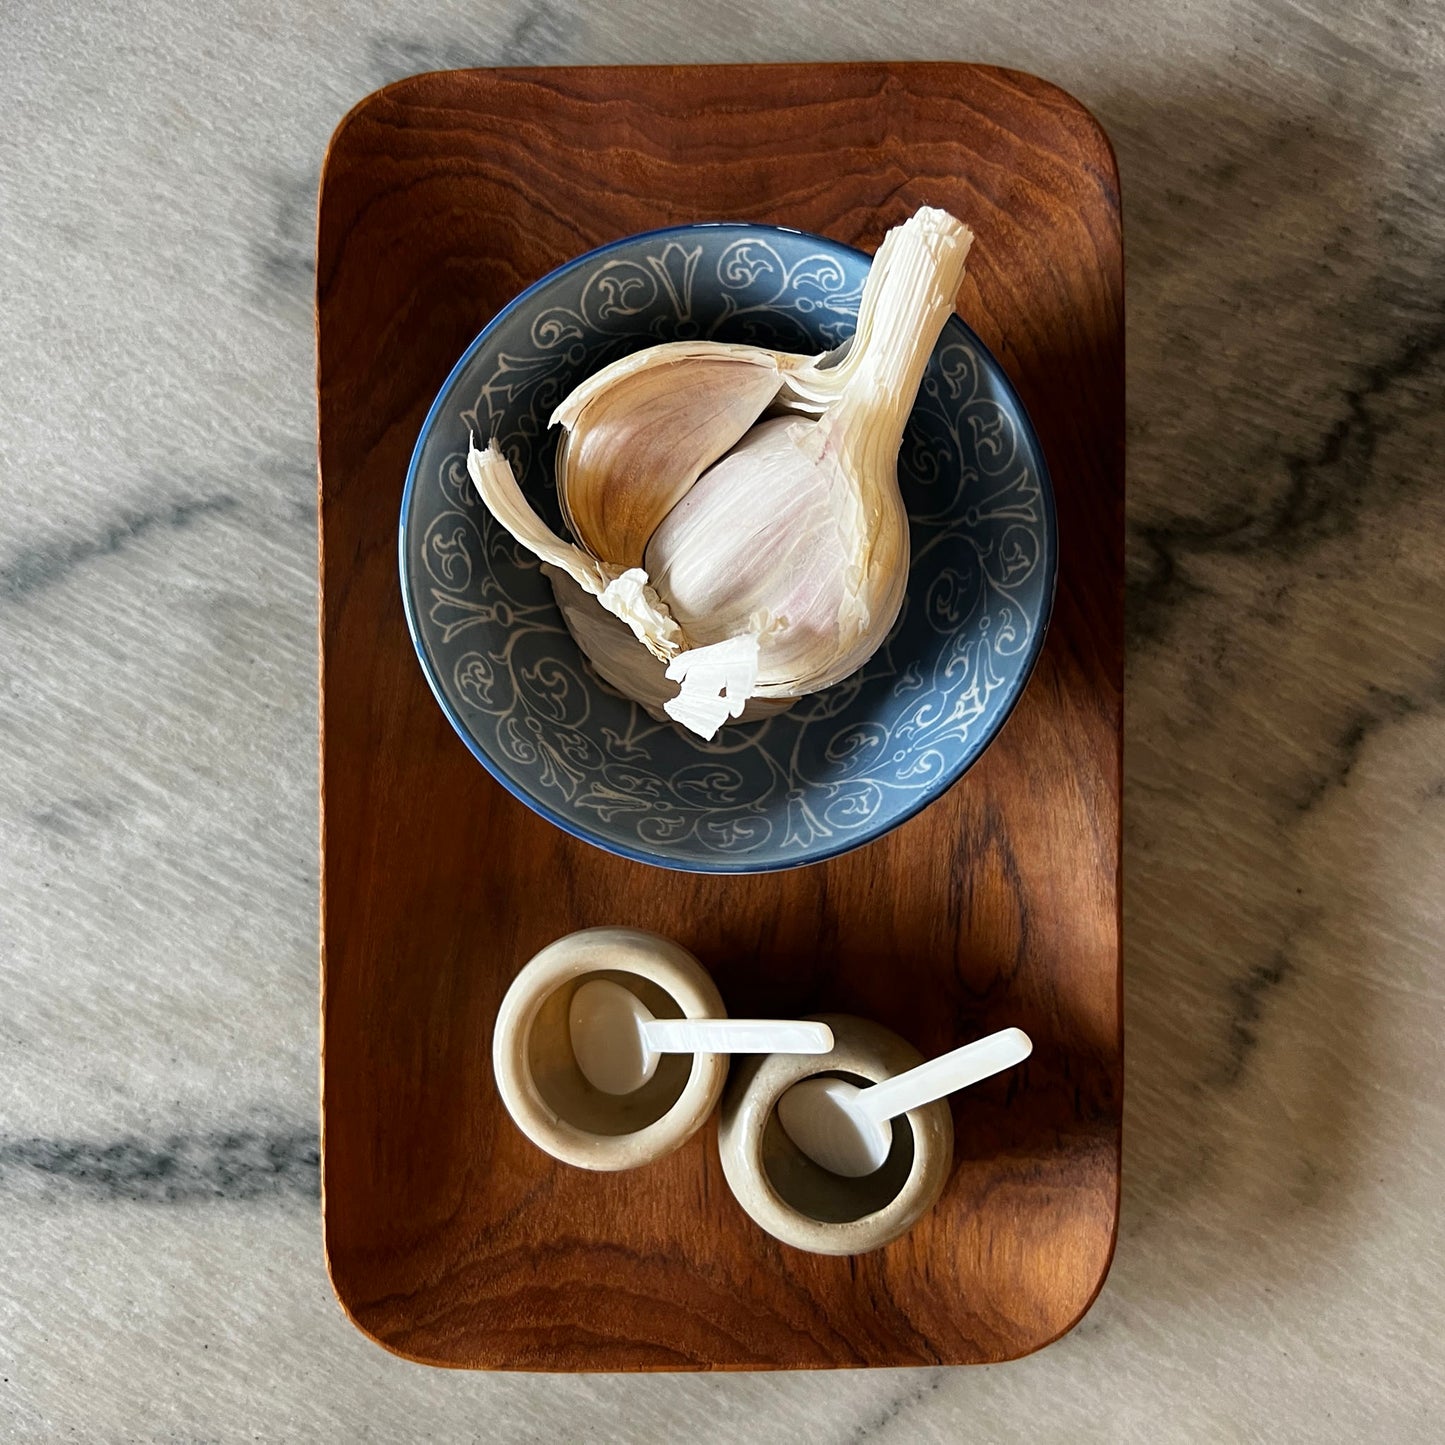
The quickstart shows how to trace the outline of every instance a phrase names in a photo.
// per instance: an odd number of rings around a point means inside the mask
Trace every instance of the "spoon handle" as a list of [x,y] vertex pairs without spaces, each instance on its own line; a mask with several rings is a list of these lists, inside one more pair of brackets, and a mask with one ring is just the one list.
[[854,1100],[855,1107],[880,1124],[921,1106],[977,1083],[1026,1059],[1033,1049],[1029,1037],[1019,1028],[1008,1028],[949,1052],[894,1077],[861,1089]]
[[817,1055],[831,1052],[834,1042],[831,1029],[824,1023],[762,1019],[657,1019],[643,1023],[643,1039],[648,1049],[660,1053],[783,1053]]

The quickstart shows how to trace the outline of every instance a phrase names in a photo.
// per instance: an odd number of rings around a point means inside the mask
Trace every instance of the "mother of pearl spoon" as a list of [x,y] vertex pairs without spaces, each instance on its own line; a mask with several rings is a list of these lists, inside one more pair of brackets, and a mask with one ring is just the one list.
[[628,1095],[650,1081],[664,1053],[784,1053],[818,1055],[830,1053],[835,1041],[828,1025],[809,1021],[730,1019],[656,1019],[643,1001],[623,985],[606,979],[592,979],[579,986],[572,997],[569,1013],[570,1042],[580,1071],[592,1086],[609,1095]]
[[825,1169],[839,1176],[853,1178],[872,1174],[884,1164],[892,1147],[892,1119],[985,1079],[1026,1059],[1031,1051],[1031,1041],[1021,1029],[1009,1028],[947,1053],[879,1083],[861,1087],[843,1079],[821,1075],[802,1080],[787,1090],[778,1103],[778,1116],[783,1129],[802,1152]]

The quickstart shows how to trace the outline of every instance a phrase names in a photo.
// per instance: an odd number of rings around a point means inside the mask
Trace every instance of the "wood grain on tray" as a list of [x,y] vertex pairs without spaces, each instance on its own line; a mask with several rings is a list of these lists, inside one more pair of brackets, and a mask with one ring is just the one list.
[[[471,1367],[573,1370],[901,1365],[994,1361],[1029,1352],[1065,1331],[1089,1305],[1107,1269],[1116,1229],[1122,1080],[1118,904],[1123,538],[1122,266],[1116,169],[1105,137],[1085,111],[1055,87],[1016,73],[950,63],[448,72],[402,81],[366,99],[337,129],[323,175],[318,250],[322,617],[323,975],[323,1174],[326,1245],[333,1283],[352,1318],[387,1347],[418,1360]],[[511,797],[470,757],[428,692],[403,622],[395,559],[398,507],[410,453],[426,411],[453,363],[497,308],[559,263],[615,237],[676,222],[735,218],[795,226],[867,248],[922,203],[948,207],[978,232],[959,308],[1016,383],[1043,443],[1057,493],[1062,563],[1050,639],[1026,695],[988,754],[942,799],[878,843],[813,868],[749,877],[675,875],[617,859],[561,833]],[[489,1070],[491,1022],[508,981],[529,956],[563,932],[604,922],[642,926],[676,938],[705,961],[735,1014],[844,1010],[880,1020],[931,1056],[990,1029],[1019,1024],[1036,1046],[1016,1085],[992,1080],[955,1101],[957,1167],[939,1206],[899,1243],[851,1261],[796,1253],[754,1228],[724,1185],[711,1127],[670,1158],[633,1173],[598,1177],[555,1163],[524,1140],[501,1109]]]

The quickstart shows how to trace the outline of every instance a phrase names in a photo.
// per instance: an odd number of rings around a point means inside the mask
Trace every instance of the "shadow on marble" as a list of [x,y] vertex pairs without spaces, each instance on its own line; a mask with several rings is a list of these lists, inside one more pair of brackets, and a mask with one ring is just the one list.
[[[1277,111],[1238,97],[1225,77],[1177,77],[1166,93],[1108,95],[1094,107],[1114,137],[1123,170],[1129,330],[1129,558],[1125,834],[1126,1114],[1123,1229],[1111,1287],[1142,1295],[1192,1278],[1209,1291],[1286,1289],[1298,1274],[1335,1268],[1373,1181],[1382,1033],[1375,973],[1399,881],[1386,850],[1402,821],[1382,779],[1377,808],[1361,807],[1361,761],[1378,753],[1391,729],[1445,702],[1445,585],[1436,561],[1445,526],[1430,459],[1445,447],[1438,401],[1444,332],[1440,267],[1392,222],[1419,175],[1393,173],[1340,123],[1328,97],[1283,96]],[[1179,1280],[1158,1272],[1156,1249],[1181,1258]]]

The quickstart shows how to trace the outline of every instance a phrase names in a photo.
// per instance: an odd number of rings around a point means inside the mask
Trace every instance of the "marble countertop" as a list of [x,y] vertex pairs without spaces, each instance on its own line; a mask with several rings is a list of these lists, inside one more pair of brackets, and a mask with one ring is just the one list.
[[[1445,1393],[1445,1077],[1445,486],[1445,10],[1411,1],[1217,0],[1182,8],[1138,0],[1023,0],[994,7],[848,0],[694,8],[677,0],[448,0],[104,4],[37,0],[0,11],[0,957],[0,1438],[112,1440],[368,1439],[946,1441],[1438,1440]],[[320,1252],[316,1118],[317,889],[312,235],[315,182],[328,135],[347,107],[382,82],[419,70],[468,64],[879,57],[983,59],[1040,72],[1085,100],[1115,139],[1124,183],[1129,296],[1129,641],[1126,779],[1127,1088],[1124,1211],[1114,1271],[1092,1313],[1062,1342],[1018,1364],[985,1369],[785,1375],[549,1378],[435,1373],[387,1356],[348,1325],[331,1297]]]

